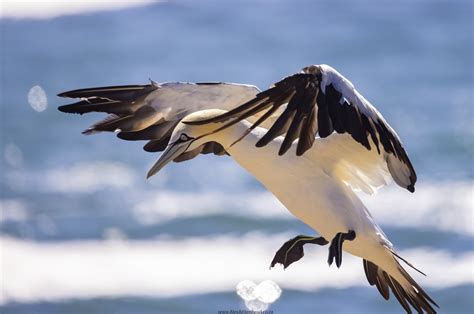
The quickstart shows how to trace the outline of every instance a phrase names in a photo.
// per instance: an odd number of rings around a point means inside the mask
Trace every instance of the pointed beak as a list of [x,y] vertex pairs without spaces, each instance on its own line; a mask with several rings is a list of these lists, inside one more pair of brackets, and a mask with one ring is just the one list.
[[162,154],[158,160],[151,168],[148,172],[147,175],[147,179],[149,178],[158,172],[166,165],[174,159],[183,153],[189,147],[191,143],[189,142],[184,142],[182,143],[174,143],[170,144]]

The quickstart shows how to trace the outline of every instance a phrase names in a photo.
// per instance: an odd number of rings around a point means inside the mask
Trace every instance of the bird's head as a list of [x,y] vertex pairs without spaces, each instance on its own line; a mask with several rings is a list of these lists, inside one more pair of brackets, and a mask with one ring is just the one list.
[[174,129],[167,147],[158,160],[148,172],[147,177],[148,178],[155,174],[171,161],[183,154],[193,150],[208,142],[213,141],[213,137],[212,136],[222,128],[223,124],[219,123],[193,124],[188,124],[188,123],[212,118],[221,115],[227,111],[216,109],[211,109],[194,112],[184,117]]

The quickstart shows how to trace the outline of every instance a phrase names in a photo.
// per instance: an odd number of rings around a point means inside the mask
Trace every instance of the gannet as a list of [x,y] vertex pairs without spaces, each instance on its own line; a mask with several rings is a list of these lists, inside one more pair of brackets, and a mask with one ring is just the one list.
[[281,80],[262,93],[255,86],[227,83],[171,83],[107,87],[76,90],[59,94],[63,97],[83,98],[79,103],[58,107],[62,112],[83,113],[95,111],[110,113],[107,118],[86,130],[86,134],[102,131],[116,131],[119,138],[130,140],[150,139],[144,150],[164,152],[148,173],[149,178],[171,161],[189,160],[200,153],[228,154],[241,166],[248,171],[281,201],[293,215],[311,227],[319,237],[300,235],[286,242],[275,254],[270,266],[279,263],[286,267],[303,257],[303,244],[329,245],[328,263],[340,267],[342,262],[342,250],[362,258],[365,274],[370,285],[375,285],[382,296],[388,300],[391,291],[408,314],[414,309],[420,313],[436,313],[434,306],[439,307],[404,269],[400,261],[421,272],[396,253],[394,247],[354,191],[359,189],[371,194],[379,187],[387,184],[391,178],[400,186],[414,193],[416,173],[398,136],[378,111],[355,88],[353,84],[329,65],[312,65]]

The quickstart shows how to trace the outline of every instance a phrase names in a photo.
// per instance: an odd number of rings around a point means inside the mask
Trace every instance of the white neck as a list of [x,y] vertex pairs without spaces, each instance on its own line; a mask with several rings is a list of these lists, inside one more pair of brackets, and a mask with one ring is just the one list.
[[[227,150],[232,149],[234,142],[238,140],[246,131],[250,125],[247,121],[244,120],[222,130],[208,136],[206,140],[211,140],[217,142],[223,146]],[[216,127],[221,127],[221,124],[216,124]]]

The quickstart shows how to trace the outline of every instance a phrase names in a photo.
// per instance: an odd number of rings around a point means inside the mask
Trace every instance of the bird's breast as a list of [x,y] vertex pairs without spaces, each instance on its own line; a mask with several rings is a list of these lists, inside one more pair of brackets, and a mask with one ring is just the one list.
[[278,150],[281,143],[281,138],[276,139],[264,147],[258,148],[254,146],[258,138],[258,134],[251,134],[230,148],[229,153],[240,165],[248,171],[282,202],[292,214],[313,228],[322,236],[332,238],[337,232],[346,231],[353,223],[353,219],[348,213],[352,210],[353,204],[340,188],[339,184],[325,172],[321,166],[308,157],[312,154],[306,154],[302,156],[296,156],[294,144],[289,152],[282,156],[278,156]]

